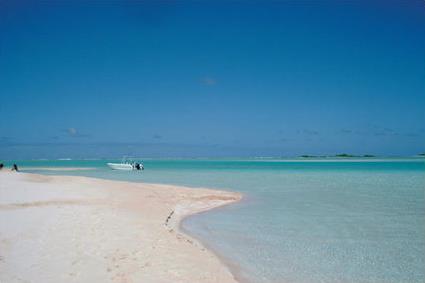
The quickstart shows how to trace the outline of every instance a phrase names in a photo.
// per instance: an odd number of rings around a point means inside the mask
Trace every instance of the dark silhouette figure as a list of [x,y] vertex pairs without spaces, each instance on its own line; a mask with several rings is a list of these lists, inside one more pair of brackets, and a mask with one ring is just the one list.
[[15,164],[13,164],[12,171],[14,171],[18,172],[19,171],[17,165]]
[[0,163],[0,170],[3,169],[4,165],[3,163]]

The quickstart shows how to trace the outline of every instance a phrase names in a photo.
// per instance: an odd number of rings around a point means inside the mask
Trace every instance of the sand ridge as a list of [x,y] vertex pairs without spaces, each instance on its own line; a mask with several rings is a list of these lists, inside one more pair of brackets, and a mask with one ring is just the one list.
[[223,263],[216,256],[197,241],[179,230],[179,224],[183,217],[240,200],[242,196],[237,193],[206,189],[185,188],[176,186],[112,181],[85,177],[63,176],[46,176],[34,174],[7,172],[0,172],[0,282],[197,282],[236,282],[235,277]]

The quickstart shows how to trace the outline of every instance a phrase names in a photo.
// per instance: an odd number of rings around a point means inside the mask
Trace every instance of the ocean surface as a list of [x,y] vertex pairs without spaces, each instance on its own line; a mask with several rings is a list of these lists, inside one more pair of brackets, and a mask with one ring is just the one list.
[[[309,160],[289,160],[247,159],[243,160],[144,160],[146,170],[142,172],[127,172],[113,171],[106,167],[106,160],[95,160],[21,161],[17,164],[23,168],[30,167],[27,171],[48,174],[81,175],[108,179],[184,185],[194,187],[207,187],[242,192],[245,198],[242,202],[187,218],[183,223],[183,228],[215,251],[226,260],[236,264],[239,275],[258,283],[279,282],[310,283],[317,282],[383,282],[425,282],[425,159]],[[48,171],[36,168],[49,166],[76,167],[92,167],[94,170],[68,171]]]

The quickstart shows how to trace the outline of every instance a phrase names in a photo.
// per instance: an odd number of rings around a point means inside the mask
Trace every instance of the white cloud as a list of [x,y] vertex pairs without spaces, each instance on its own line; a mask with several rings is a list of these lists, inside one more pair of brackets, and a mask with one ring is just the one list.
[[216,85],[217,82],[215,78],[209,77],[205,77],[201,79],[201,83],[205,85],[210,86]]
[[68,128],[67,131],[70,136],[74,136],[77,135],[77,130],[74,128]]

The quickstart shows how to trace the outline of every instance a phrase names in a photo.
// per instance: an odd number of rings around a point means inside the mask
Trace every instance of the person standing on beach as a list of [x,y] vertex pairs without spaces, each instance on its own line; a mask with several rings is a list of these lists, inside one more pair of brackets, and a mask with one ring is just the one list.
[[13,164],[12,169],[12,171],[14,171],[18,172],[19,171],[17,165],[15,164]]
[[4,164],[2,163],[0,163],[0,170],[2,170],[4,166]]

